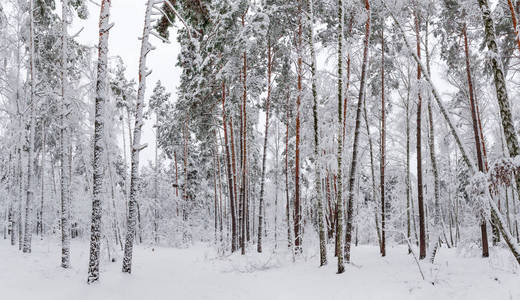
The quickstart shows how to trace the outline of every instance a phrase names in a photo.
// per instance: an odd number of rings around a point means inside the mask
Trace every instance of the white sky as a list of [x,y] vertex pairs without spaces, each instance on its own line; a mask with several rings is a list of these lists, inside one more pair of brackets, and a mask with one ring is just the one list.
[[[137,81],[139,57],[141,43],[138,39],[142,34],[146,0],[112,0],[110,21],[116,25],[110,30],[109,43],[109,56],[121,56],[127,67],[127,75],[129,79],[133,78]],[[169,31],[171,44],[166,44],[151,35],[151,42],[157,49],[150,52],[147,58],[147,67],[153,71],[151,75],[147,77],[147,87],[145,100],[148,101],[157,80],[161,80],[162,83],[172,95],[171,99],[176,100],[176,88],[179,82],[181,69],[175,66],[180,47],[176,41],[176,33],[174,29]],[[73,34],[83,27],[82,31],[76,39],[81,43],[90,46],[97,46],[98,40],[98,25],[100,8],[89,2],[89,18],[84,21],[75,18],[74,23],[69,32]],[[141,152],[142,166],[147,165],[147,160],[154,160],[155,138],[151,122],[145,122],[142,143],[148,143],[148,147]]]

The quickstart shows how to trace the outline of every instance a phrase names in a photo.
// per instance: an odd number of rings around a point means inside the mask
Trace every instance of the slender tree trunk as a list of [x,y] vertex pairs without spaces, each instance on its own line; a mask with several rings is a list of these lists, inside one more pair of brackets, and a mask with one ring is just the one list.
[[67,91],[68,87],[67,73],[68,49],[68,12],[69,8],[68,4],[68,0],[62,0],[62,53],[61,62],[62,66],[61,73],[62,88],[61,103],[61,162],[61,219],[62,248],[61,265],[64,268],[70,268],[70,235],[71,231],[70,222],[70,208],[69,203],[71,194],[70,189],[71,181],[68,170],[70,169],[70,159],[68,156],[70,146],[69,123],[69,115],[70,105]]
[[258,218],[258,237],[257,250],[260,254],[262,251],[262,236],[264,229],[263,230],[264,214],[264,187],[265,183],[266,163],[266,159],[268,136],[270,110],[271,83],[272,65],[272,56],[271,41],[268,37],[267,50],[267,56],[268,54],[267,63],[267,96],[265,102],[266,119],[265,122],[265,130],[263,147],[261,176],[260,187],[259,209]]
[[323,266],[327,264],[326,240],[325,234],[324,215],[323,211],[321,179],[321,166],[319,154],[319,134],[318,111],[318,101],[317,84],[316,71],[317,65],[314,41],[314,0],[309,0],[310,16],[310,24],[309,37],[311,56],[312,93],[313,97],[313,115],[314,137],[314,146],[315,190],[317,201],[317,219],[319,235],[320,262],[320,266]]
[[[247,178],[247,54],[245,50],[243,53],[243,94],[242,98],[241,139],[242,170],[242,180],[240,190],[240,195],[242,202],[242,225],[241,254],[245,256],[246,238],[246,221],[247,212],[246,208],[247,204],[246,188]],[[242,26],[245,27],[245,12],[242,16]]]
[[[429,93],[427,107],[429,126],[429,133],[428,138],[431,166],[434,179],[434,215],[433,230],[431,230],[432,236],[430,240],[430,262],[433,263],[440,243],[441,235],[443,231],[443,227],[441,215],[441,211],[439,199],[439,183],[438,170],[435,149],[435,134],[432,110],[431,105],[431,96]],[[429,14],[425,24],[425,42],[426,64],[428,74],[431,75],[430,65],[429,42]]]
[[365,123],[367,133],[369,148],[370,161],[371,179],[372,187],[371,196],[375,204],[374,213],[375,227],[378,240],[378,244],[381,250],[382,241],[381,240],[381,231],[380,229],[378,213],[376,189],[374,163],[373,146],[370,128],[368,120],[367,112],[366,107],[366,97],[364,97],[363,102],[363,115]]
[[381,101],[381,149],[380,172],[380,181],[381,203],[381,247],[380,251],[382,256],[386,256],[386,252],[385,211],[385,164],[386,152],[385,148],[386,140],[386,123],[385,116],[386,112],[385,101],[385,95],[384,84],[385,80],[384,69],[384,23],[381,34]]
[[[228,137],[226,119],[225,105],[226,97],[226,89],[225,80],[222,83],[222,118],[224,133],[224,138],[226,158],[228,179],[228,184],[230,204],[231,224],[231,231],[232,235],[231,246],[231,252],[235,252],[237,249],[237,234],[236,213],[235,202],[234,181],[235,177],[232,173],[234,174],[233,169],[231,165],[232,163],[230,155]],[[230,142],[233,144],[233,141]]]
[[30,76],[30,101],[29,106],[30,116],[29,139],[27,163],[27,189],[26,193],[25,218],[23,248],[23,253],[31,253],[31,248],[32,232],[33,228],[32,224],[33,216],[33,203],[35,191],[34,176],[34,154],[35,140],[36,110],[35,89],[36,73],[34,46],[34,13],[33,0],[30,0],[29,11],[30,21],[29,28],[30,58],[29,56],[30,70],[29,68]]
[[46,142],[46,132],[45,125],[46,125],[44,121],[42,121],[41,129],[42,137],[42,141],[41,164],[41,188],[40,207],[38,219],[39,219],[39,224],[40,236],[41,240],[43,240],[44,228],[43,221],[43,217],[45,190],[45,164]]
[[284,170],[285,180],[286,207],[286,216],[287,230],[288,248],[292,249],[293,245],[293,238],[292,236],[290,212],[291,209],[289,193],[289,163],[288,165],[289,157],[289,125],[290,121],[289,104],[289,95],[287,95],[286,108],[286,124],[285,147],[285,166]]
[[[406,198],[407,223],[407,240],[411,241],[411,216],[413,219],[415,229],[415,219],[413,215],[413,203],[410,198],[411,194],[410,171],[410,114],[409,110],[410,104],[410,86],[408,83],[407,90],[407,94],[405,106],[405,112],[406,116],[405,120],[406,142]],[[410,247],[408,242],[408,254],[412,254],[412,250]]]
[[105,116],[104,107],[106,101],[107,87],[107,68],[109,31],[111,27],[109,23],[110,10],[111,0],[102,0],[101,6],[99,26],[99,36],[96,93],[95,108],[94,141],[93,172],[93,192],[92,213],[91,230],[90,251],[88,277],[87,282],[92,283],[98,281],[99,277],[99,263],[100,257],[101,235],[102,200],[104,176],[104,120]]
[[[424,204],[423,193],[422,172],[421,127],[422,102],[421,91],[418,92],[417,109],[417,116],[416,139],[417,163],[417,178],[418,200],[419,222],[419,244],[420,248],[419,259],[424,259],[426,256],[426,238],[425,219]],[[416,40],[416,49],[419,60],[421,56],[420,49],[420,25],[419,14],[417,4],[415,4],[416,6],[414,10],[414,17]],[[421,68],[419,64],[417,67],[417,80],[421,81]]]
[[338,186],[336,207],[337,211],[336,238],[336,245],[338,264],[338,268],[337,273],[340,274],[344,272],[344,253],[340,250],[344,248],[343,239],[343,208],[342,185],[343,178],[342,173],[342,158],[343,154],[342,147],[342,127],[343,123],[342,118],[343,117],[342,110],[342,99],[343,95],[342,91],[343,85],[342,81],[343,79],[342,71],[343,65],[342,61],[343,55],[343,0],[338,0],[338,11],[337,15],[338,19],[338,81],[338,120],[337,153],[337,168],[338,180],[337,184]]
[[358,155],[358,146],[361,109],[363,100],[365,96],[366,76],[368,62],[371,19],[371,10],[369,0],[365,0],[365,9],[367,13],[367,19],[365,25],[365,34],[363,50],[363,57],[361,69],[361,73],[359,95],[356,112],[356,116],[354,136],[351,166],[349,176],[349,183],[347,207],[346,237],[345,254],[345,258],[348,263],[350,262],[350,254],[352,231],[353,201],[354,197],[353,188],[354,190]]
[[[481,136],[479,132],[476,110],[476,101],[474,93],[470,62],[466,23],[464,23],[462,31],[464,39],[464,47],[466,70],[467,79],[468,83],[470,106],[474,136],[477,156],[477,164],[479,172],[487,172],[484,168],[484,163],[481,146],[482,146],[481,140]],[[485,219],[481,216],[481,221],[480,228],[481,226],[482,246],[482,257],[489,257],[488,243],[486,223]]]

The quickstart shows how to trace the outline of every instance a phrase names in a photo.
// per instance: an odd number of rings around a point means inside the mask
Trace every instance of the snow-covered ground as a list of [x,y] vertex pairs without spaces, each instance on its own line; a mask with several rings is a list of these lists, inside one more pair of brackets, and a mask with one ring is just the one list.
[[394,247],[387,250],[388,256],[384,258],[379,257],[377,246],[360,246],[353,249],[354,265],[347,265],[345,274],[335,275],[335,259],[329,257],[329,266],[318,268],[315,252],[308,253],[294,263],[288,253],[266,253],[259,255],[254,253],[244,256],[238,255],[219,257],[211,247],[199,245],[187,249],[157,248],[139,246],[135,248],[133,274],[129,275],[120,273],[121,262],[103,262],[101,282],[93,285],[86,285],[88,246],[87,242],[73,242],[72,267],[69,271],[59,268],[60,250],[58,241],[34,241],[33,254],[24,254],[8,244],[8,240],[0,240],[0,299],[36,299],[71,300],[94,299],[102,300],[121,299],[127,300],[140,299],[256,299],[268,300],[281,299],[361,299],[365,300],[400,299],[487,299],[491,300],[520,299],[520,276],[518,268],[507,252],[494,250],[489,260],[478,257],[478,250],[441,249],[434,267],[425,263],[422,268],[427,280],[422,279],[412,256],[408,255],[405,247]]

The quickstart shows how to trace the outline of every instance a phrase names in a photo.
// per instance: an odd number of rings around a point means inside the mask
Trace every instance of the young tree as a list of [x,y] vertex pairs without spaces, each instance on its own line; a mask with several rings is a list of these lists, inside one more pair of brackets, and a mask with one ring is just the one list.
[[365,0],[366,21],[365,22],[365,34],[363,44],[363,53],[361,69],[361,73],[358,102],[356,108],[355,125],[353,143],[349,180],[347,207],[346,228],[345,255],[346,262],[350,262],[350,254],[352,235],[353,200],[354,196],[354,188],[356,176],[358,155],[358,144],[360,127],[361,107],[365,97],[365,91],[369,50],[369,45],[371,30],[371,8],[369,0]]

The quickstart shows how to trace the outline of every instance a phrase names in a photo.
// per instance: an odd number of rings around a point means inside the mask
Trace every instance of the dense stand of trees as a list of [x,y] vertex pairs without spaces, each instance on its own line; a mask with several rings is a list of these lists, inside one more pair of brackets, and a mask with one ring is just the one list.
[[[489,247],[507,247],[519,264],[520,175],[517,104],[511,100],[516,96],[519,44],[517,23],[518,5],[514,0],[499,1],[493,12],[486,0],[396,2],[388,0],[341,1],[282,0],[142,0],[144,17],[137,83],[127,78],[123,60],[109,55],[110,0],[100,1],[98,54],[77,42],[68,29],[76,18],[88,18],[86,1],[61,0],[59,14],[54,0],[11,0],[0,3],[0,60],[0,216],[4,238],[24,252],[31,252],[33,236],[61,235],[61,267],[70,268],[71,238],[90,238],[88,283],[99,280],[100,262],[107,252],[110,262],[122,254],[122,272],[131,273],[133,244],[147,243],[183,247],[197,241],[213,242],[219,253],[285,251],[296,261],[305,251],[319,251],[320,267],[336,256],[338,274],[354,259],[350,249],[359,243],[378,244],[382,257],[389,252],[388,244],[405,244],[410,254],[433,262],[439,249],[474,242],[481,244],[483,258],[489,256]],[[164,87],[159,81],[147,99],[147,56],[172,38],[173,32],[181,55],[161,59],[176,62],[182,73],[178,87]],[[155,157],[140,158],[144,122],[152,122],[156,143]],[[497,16],[495,11],[504,9],[509,16]],[[493,244],[488,245],[488,227],[491,231]],[[173,98],[166,90],[176,88]]]

